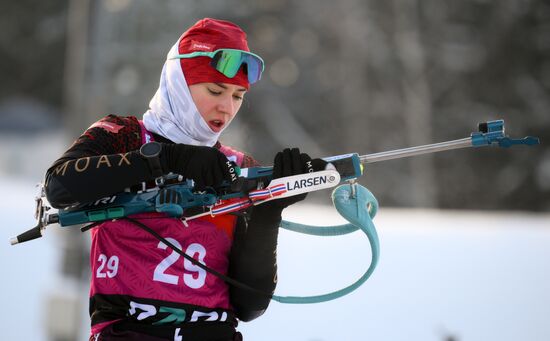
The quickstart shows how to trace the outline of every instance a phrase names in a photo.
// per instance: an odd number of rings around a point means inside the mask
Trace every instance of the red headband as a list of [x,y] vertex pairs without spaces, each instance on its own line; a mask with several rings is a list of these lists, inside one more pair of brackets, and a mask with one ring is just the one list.
[[[208,18],[204,18],[196,23],[185,32],[181,36],[178,48],[178,54],[184,54],[199,51],[206,51],[210,52],[222,48],[228,48],[249,51],[246,39],[246,33],[238,26],[228,21],[214,19]],[[249,84],[247,76],[241,68],[233,78],[228,78],[210,65],[212,59],[208,57],[197,57],[193,58],[184,58],[180,59],[181,66],[188,85],[207,82],[216,83],[225,83],[238,85],[249,89]]]

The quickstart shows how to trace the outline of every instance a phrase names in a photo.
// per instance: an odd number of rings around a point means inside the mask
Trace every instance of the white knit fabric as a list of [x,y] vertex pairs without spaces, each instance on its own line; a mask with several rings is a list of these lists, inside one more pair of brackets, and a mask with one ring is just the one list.
[[[160,135],[176,143],[180,143],[192,145],[213,146],[218,140],[221,131],[217,133],[212,131],[200,114],[192,98],[182,70],[179,59],[167,59],[162,70],[159,88],[151,100],[149,105],[150,109],[143,114],[143,122],[147,130]],[[171,49],[167,56],[173,55],[178,53],[179,40]]]

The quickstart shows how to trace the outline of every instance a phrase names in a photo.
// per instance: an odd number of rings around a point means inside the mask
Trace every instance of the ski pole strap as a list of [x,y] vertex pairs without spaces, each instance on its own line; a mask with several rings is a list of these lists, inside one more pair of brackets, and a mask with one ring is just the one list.
[[372,274],[378,262],[380,249],[378,236],[372,219],[374,218],[378,209],[378,202],[371,192],[366,188],[358,184],[345,184],[339,186],[333,191],[332,196],[333,203],[337,210],[350,224],[334,226],[314,226],[295,223],[286,221],[282,221],[281,227],[296,232],[319,236],[333,236],[347,234],[355,231],[359,229],[368,237],[370,244],[372,257],[370,265],[364,274],[354,283],[342,289],[325,294],[312,296],[282,296],[274,295],[272,299],[281,303],[296,304],[307,304],[318,303],[333,300],[346,295],[352,292],[361,286]]

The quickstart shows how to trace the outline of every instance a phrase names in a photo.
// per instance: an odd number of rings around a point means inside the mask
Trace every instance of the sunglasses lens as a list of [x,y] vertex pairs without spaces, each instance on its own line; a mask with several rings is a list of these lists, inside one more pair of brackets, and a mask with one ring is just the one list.
[[247,64],[247,70],[249,83],[253,84],[259,80],[261,76],[262,68],[263,64],[261,60],[254,56],[238,50],[220,50],[213,57],[211,64],[214,68],[229,78],[233,78],[237,73],[243,63]]
[[245,59],[247,66],[248,80],[250,84],[252,84],[260,80],[261,77],[263,62],[256,57],[251,55],[247,55]]
[[212,62],[217,70],[222,73],[229,78],[233,78],[238,71],[241,64],[241,55],[240,51],[225,51],[223,50],[216,53],[214,57]]

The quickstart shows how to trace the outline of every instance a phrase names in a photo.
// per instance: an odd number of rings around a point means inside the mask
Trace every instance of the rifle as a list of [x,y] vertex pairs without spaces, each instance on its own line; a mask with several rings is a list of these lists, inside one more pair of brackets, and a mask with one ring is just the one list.
[[[461,139],[365,155],[353,153],[323,158],[329,164],[325,170],[275,179],[272,179],[272,167],[260,167],[237,169],[239,177],[236,185],[227,185],[220,189],[194,190],[194,182],[178,174],[163,175],[155,180],[156,187],[148,188],[143,184],[142,190],[136,193],[127,191],[99,199],[95,201],[63,209],[50,213],[51,207],[46,203],[44,188],[39,183],[35,210],[36,226],[10,240],[12,245],[32,240],[41,237],[47,225],[56,223],[63,227],[88,224],[80,229],[85,231],[105,221],[126,218],[139,213],[160,212],[169,217],[181,219],[185,223],[203,216],[216,216],[238,212],[269,201],[338,186],[331,194],[335,208],[350,224],[335,226],[314,226],[282,221],[281,227],[298,232],[315,235],[330,236],[345,234],[361,229],[369,238],[372,254],[371,264],[365,274],[357,281],[346,288],[330,294],[308,297],[290,297],[272,296],[276,301],[287,303],[312,303],[329,300],[342,296],[354,290],[366,281],[376,266],[379,254],[379,242],[372,219],[377,212],[378,204],[375,197],[364,187],[357,183],[357,179],[362,176],[366,164],[430,153],[470,147],[495,146],[506,148],[517,145],[535,145],[540,143],[538,138],[529,136],[519,139],[512,139],[504,134],[504,120],[495,120],[478,124],[478,131],[471,133],[469,137]],[[191,258],[196,265],[202,265]]]

